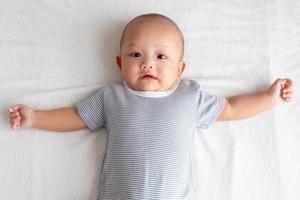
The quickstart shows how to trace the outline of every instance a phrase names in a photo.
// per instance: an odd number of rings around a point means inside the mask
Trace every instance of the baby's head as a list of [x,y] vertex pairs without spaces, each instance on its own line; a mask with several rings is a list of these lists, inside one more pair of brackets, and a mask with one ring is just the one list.
[[131,89],[143,91],[162,91],[167,90],[180,78],[186,64],[183,61],[184,45],[184,41],[182,33],[176,24],[171,20],[163,15],[155,14],[147,14],[136,17],[127,24],[123,31],[120,46],[120,53],[117,57],[117,63],[121,71],[122,78]]

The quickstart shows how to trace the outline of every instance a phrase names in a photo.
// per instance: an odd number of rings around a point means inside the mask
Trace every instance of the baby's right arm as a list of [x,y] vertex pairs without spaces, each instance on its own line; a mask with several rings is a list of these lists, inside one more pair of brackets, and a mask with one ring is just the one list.
[[34,110],[28,106],[24,105],[14,105],[10,110],[10,124],[13,129],[26,128],[34,128],[46,130],[62,132],[79,130],[87,127],[80,117],[74,107],[69,107],[51,110]]

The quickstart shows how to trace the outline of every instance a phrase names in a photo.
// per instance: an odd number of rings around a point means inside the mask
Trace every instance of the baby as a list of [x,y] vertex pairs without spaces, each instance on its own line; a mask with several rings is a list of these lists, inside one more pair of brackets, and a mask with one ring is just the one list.
[[108,130],[106,151],[99,180],[97,199],[190,199],[193,195],[193,178],[191,168],[191,145],[193,133],[197,127],[206,128],[216,120],[234,120],[246,118],[267,110],[280,103],[290,101],[292,97],[292,81],[288,79],[278,79],[265,91],[253,94],[229,97],[228,98],[210,95],[202,91],[201,86],[194,80],[180,80],[186,65],[183,60],[184,46],[184,41],[182,33],[176,24],[167,17],[157,14],[146,14],[135,18],[129,22],[123,31],[120,47],[120,54],[115,58],[122,76],[123,82],[110,84],[100,88],[96,94],[72,107],[50,110],[34,110],[24,105],[15,105],[10,110],[10,121],[12,129],[27,128],[35,128],[54,131],[73,131],[85,128],[95,131],[103,127]]

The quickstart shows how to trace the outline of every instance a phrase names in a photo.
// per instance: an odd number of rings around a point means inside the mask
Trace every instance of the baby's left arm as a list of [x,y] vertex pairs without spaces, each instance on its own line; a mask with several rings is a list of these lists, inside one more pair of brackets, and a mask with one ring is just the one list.
[[291,100],[292,96],[292,81],[289,79],[277,79],[266,91],[258,93],[247,95],[234,96],[226,98],[225,106],[223,112],[219,115],[218,120],[236,120],[250,117],[267,110],[282,102],[287,102]]

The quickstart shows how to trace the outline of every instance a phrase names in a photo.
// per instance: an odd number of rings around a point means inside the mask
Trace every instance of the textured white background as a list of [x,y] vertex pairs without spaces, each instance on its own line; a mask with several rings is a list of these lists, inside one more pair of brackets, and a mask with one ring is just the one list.
[[162,13],[174,19],[184,32],[186,44],[185,58],[187,65],[184,77],[198,80],[211,94],[224,95],[234,95],[258,91],[266,88],[278,77],[289,77],[294,80],[294,100],[290,103],[286,104],[247,120],[228,122],[217,122],[207,130],[199,130],[195,136],[194,159],[194,172],[196,193],[195,200],[300,200],[300,102],[299,98],[300,56],[300,0],[193,0],[189,1],[177,0],[149,0],[145,1],[131,0],[124,1],[98,0],[0,0],[0,200],[86,200],[92,198],[98,171],[105,146],[105,130],[93,133],[87,130],[64,134],[37,130],[24,130],[14,131],[10,129],[8,119],[8,108],[15,103],[28,104],[37,109],[46,109],[72,105],[94,93],[100,86],[108,82],[121,80],[115,63],[121,32],[126,22],[136,15],[152,12]]

